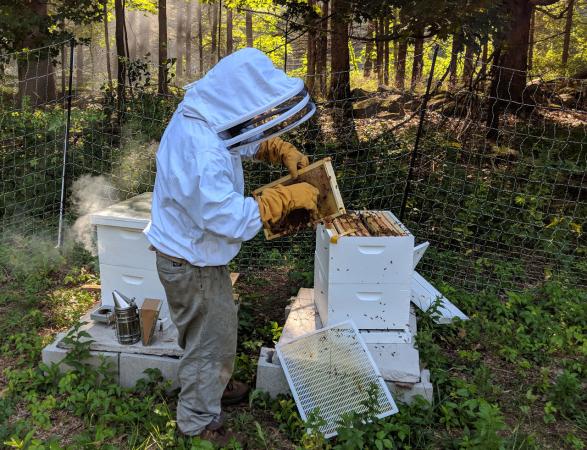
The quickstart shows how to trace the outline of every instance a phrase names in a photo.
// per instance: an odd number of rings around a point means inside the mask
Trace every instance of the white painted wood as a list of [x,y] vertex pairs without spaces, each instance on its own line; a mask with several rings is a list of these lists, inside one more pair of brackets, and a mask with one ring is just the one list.
[[102,304],[113,305],[112,291],[116,289],[130,298],[135,298],[138,306],[141,306],[145,298],[157,298],[163,301],[160,313],[160,317],[169,317],[169,312],[164,289],[159,280],[158,274],[156,270],[150,270],[104,264],[100,264],[100,274],[101,284]]
[[142,231],[151,219],[151,208],[152,192],[147,192],[131,198],[113,205],[100,211],[91,214],[90,219],[92,224],[97,225],[103,225],[137,229]]
[[315,259],[314,270],[314,291],[313,296],[315,305],[322,323],[328,323],[329,300],[328,291],[328,281],[326,277],[326,273],[319,259]]
[[138,229],[101,225],[97,225],[98,249],[99,263],[104,264],[143,269],[150,270],[156,270],[156,257],[155,252],[149,250],[150,244],[145,235]]
[[370,329],[403,330],[408,328],[410,296],[411,289],[409,284],[389,283],[374,284],[356,283],[328,283],[326,274],[319,261],[315,261],[315,279],[314,300],[321,319],[325,326],[347,320],[352,319],[360,329]]
[[338,244],[331,244],[329,250],[329,265],[328,274],[330,283],[401,283],[409,279],[412,269],[414,241],[413,236],[399,237],[354,237],[344,236],[338,240]]
[[290,310],[279,341],[282,344],[290,342],[302,336],[311,331],[321,329],[323,325],[314,305],[313,289],[301,288],[290,307]]
[[142,231],[150,221],[152,193],[148,192],[110,206],[91,215],[91,223],[97,226],[98,250],[100,269],[102,304],[107,305],[113,305],[112,292],[115,288],[129,297],[135,297],[139,307],[145,298],[157,298],[162,300],[162,306],[159,317],[164,326],[169,326],[169,310],[164,290],[159,280],[156,267],[156,254],[149,250],[149,243]]
[[439,309],[440,317],[436,319],[436,323],[445,324],[451,323],[453,319],[458,318],[462,320],[469,320],[468,316],[463,313],[460,309],[451,302],[431,284],[418,273],[414,270],[412,278],[412,285],[411,300],[417,307],[423,311],[427,311],[439,297],[442,303]]
[[410,290],[408,286],[403,286],[391,284],[371,285],[367,286],[363,284],[336,284],[329,286],[328,297],[328,318],[326,324],[337,323],[344,319],[352,319],[360,329],[383,329],[398,330],[407,328],[409,319]]
[[395,329],[390,330],[382,329],[359,329],[364,340],[368,344],[375,343],[398,344],[404,344],[412,342],[413,335],[409,328],[397,330]]
[[413,259],[413,269],[415,269],[425,252],[428,248],[430,244],[428,243],[430,242],[424,242],[414,248]]
[[[409,383],[416,383],[420,382],[420,374],[419,353],[414,342],[388,342],[391,340],[382,334],[380,341],[367,342],[372,340],[364,330],[361,330],[361,336],[366,343],[369,350],[382,375],[385,380],[392,380],[396,382]],[[416,326],[416,315],[411,311],[409,322],[409,332],[415,336],[417,331]]]
[[359,329],[404,330],[408,329],[410,295],[414,256],[414,237],[390,212],[385,213],[405,231],[407,235],[375,237],[341,236],[336,243],[330,242],[334,232],[319,224],[316,233],[315,268],[314,278],[316,307],[325,326],[351,319],[356,323]]
[[[315,256],[321,263],[328,275],[328,283],[403,283],[410,279],[413,266],[414,238],[409,232],[404,236],[362,237],[354,236],[341,236],[336,243],[329,242],[334,233],[319,223],[316,233],[316,247]],[[391,213],[386,212],[392,217]]]

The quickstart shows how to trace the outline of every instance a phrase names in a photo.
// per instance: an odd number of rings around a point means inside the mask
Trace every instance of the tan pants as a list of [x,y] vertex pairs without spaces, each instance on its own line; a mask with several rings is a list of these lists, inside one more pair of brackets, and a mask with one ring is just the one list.
[[189,264],[172,261],[157,254],[157,268],[160,280],[165,290],[169,306],[171,319],[178,329],[178,344],[184,351],[178,372],[181,389],[177,409],[177,426],[186,435],[199,435],[211,421],[220,415],[222,394],[232,374],[237,342],[237,308],[233,299],[230,275],[227,266],[209,267],[196,267]]

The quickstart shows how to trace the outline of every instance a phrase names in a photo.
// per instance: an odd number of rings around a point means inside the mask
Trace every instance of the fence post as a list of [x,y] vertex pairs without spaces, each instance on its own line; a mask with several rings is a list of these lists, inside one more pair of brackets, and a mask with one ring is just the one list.
[[420,139],[423,131],[423,127],[429,99],[431,86],[434,73],[435,65],[439,48],[438,43],[435,46],[425,93],[422,103],[416,137],[415,138],[414,146],[411,155],[408,172],[406,179],[399,216],[399,220],[403,221],[407,201],[409,194],[411,181],[413,176],[413,171],[415,163],[416,162]]
[[73,36],[70,41],[69,75],[68,80],[67,107],[66,120],[66,124],[64,136],[63,151],[61,188],[59,217],[58,232],[57,247],[61,247],[63,242],[63,230],[65,207],[66,179],[66,174],[67,158],[69,143],[70,132],[71,114],[72,95],[73,73],[75,42]]

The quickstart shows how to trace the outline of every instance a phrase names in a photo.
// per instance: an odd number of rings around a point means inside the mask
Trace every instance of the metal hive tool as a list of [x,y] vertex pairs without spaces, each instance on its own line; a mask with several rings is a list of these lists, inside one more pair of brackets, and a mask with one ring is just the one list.
[[336,428],[343,414],[351,412],[362,414],[367,412],[366,402],[369,398],[369,389],[375,389],[377,417],[381,418],[397,413],[398,409],[386,385],[354,324],[350,321],[318,330],[284,344],[278,344],[276,349],[302,419],[306,421],[310,413],[317,410],[320,417],[326,422],[318,429],[327,439],[337,434]]

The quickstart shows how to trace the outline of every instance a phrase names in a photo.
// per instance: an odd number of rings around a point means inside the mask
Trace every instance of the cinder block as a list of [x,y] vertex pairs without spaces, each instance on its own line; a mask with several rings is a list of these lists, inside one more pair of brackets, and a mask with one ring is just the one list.
[[[419,352],[415,345],[415,340],[410,338],[409,342],[403,342],[392,343],[384,342],[367,342],[367,346],[384,379],[390,381],[404,383],[419,383],[421,376],[419,358]],[[417,332],[417,325],[415,313],[412,311],[410,314],[410,332],[415,336]]]
[[164,356],[160,356],[139,354],[121,353],[119,363],[119,384],[123,387],[133,387],[139,379],[146,378],[145,370],[151,368],[160,370],[165,380],[172,380],[170,391],[179,387],[178,374],[179,358]]
[[410,404],[413,402],[416,396],[421,396],[431,404],[433,401],[433,386],[430,380],[430,374],[429,370],[421,370],[420,381],[417,383],[404,383],[389,381],[385,381],[395,400],[403,403]]
[[269,393],[272,398],[274,398],[279,394],[288,394],[290,390],[284,373],[274,349],[262,347],[261,350],[257,368],[256,389]]
[[322,328],[322,324],[314,303],[314,289],[301,288],[298,293],[295,299],[286,309],[286,314],[287,318],[279,342],[280,344],[284,344],[315,330]]
[[[94,367],[98,367],[102,362],[104,358],[109,365],[110,369],[115,375],[115,380],[118,380],[119,360],[119,353],[113,352],[91,351],[89,359],[85,361]],[[56,336],[54,342],[45,347],[42,351],[42,361],[49,366],[52,364],[58,364],[67,354],[67,350],[58,347],[58,343],[62,340],[66,333],[61,333]],[[60,368],[62,372],[66,372],[72,369],[71,367],[65,364],[61,364]]]

